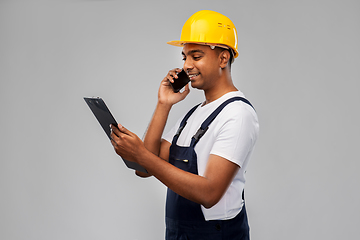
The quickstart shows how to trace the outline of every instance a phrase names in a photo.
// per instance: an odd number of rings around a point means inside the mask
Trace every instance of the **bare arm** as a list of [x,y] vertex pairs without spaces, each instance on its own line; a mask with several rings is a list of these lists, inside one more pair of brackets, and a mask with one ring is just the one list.
[[[187,96],[190,90],[188,85],[186,86],[184,91],[180,93],[174,93],[170,85],[169,81],[173,82],[173,78],[177,78],[176,72],[180,72],[182,69],[174,69],[169,71],[165,78],[161,82],[158,93],[158,102],[152,118],[149,125],[144,138],[144,147],[157,156],[160,156],[163,160],[168,160],[169,150],[170,145],[166,141],[162,141],[161,137],[166,124],[167,119],[172,106],[173,105],[182,100]],[[138,171],[136,171],[137,176],[146,177],[150,176],[149,174],[145,174]]]
[[161,142],[161,137],[163,133],[170,110],[172,106],[167,104],[159,103],[157,105],[151,121],[146,132],[144,139],[144,144],[147,149],[156,155],[159,156],[160,152]]
[[[128,160],[136,162],[145,167],[150,173],[175,192],[184,197],[200,204],[207,208],[209,208],[216,204],[221,198],[230,184],[239,169],[239,166],[223,158],[216,155],[210,155],[204,176],[201,176],[184,171],[163,160],[145,148],[145,147],[141,140],[134,134],[119,124],[118,128],[112,127],[112,143],[117,153]],[[169,146],[171,144],[165,141],[165,144]]]
[[137,172],[138,175],[144,177],[152,175],[154,176],[168,187],[180,195],[184,197],[200,204],[207,208],[209,208],[216,204],[221,198],[230,184],[239,169],[239,166],[223,158],[216,155],[210,155],[204,177],[184,171],[168,163],[169,151],[171,143],[161,139],[168,115],[172,105],[185,98],[189,91],[189,87],[186,85],[184,93],[173,93],[168,81],[172,81],[175,72],[179,70],[171,70],[163,80],[159,89],[158,103],[144,138],[144,142],[134,134],[119,124],[117,128],[112,126],[112,143],[117,154],[128,160],[136,162],[145,167],[150,174],[145,174]]

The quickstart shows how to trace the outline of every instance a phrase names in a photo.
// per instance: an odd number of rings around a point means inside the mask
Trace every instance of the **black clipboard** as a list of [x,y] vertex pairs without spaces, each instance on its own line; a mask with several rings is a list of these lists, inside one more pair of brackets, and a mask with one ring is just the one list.
[[[84,97],[84,99],[87,104],[104,130],[109,139],[111,140],[110,133],[111,135],[110,124],[112,124],[116,126],[118,125],[115,119],[106,105],[102,98],[96,97]],[[127,167],[136,170],[146,173],[148,173],[146,169],[137,163],[133,162],[127,160],[122,158]]]

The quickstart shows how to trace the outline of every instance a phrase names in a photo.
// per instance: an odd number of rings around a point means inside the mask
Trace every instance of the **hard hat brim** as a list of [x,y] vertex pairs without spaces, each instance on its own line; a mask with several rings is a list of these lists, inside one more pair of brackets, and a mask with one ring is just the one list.
[[168,42],[167,43],[167,44],[180,47],[184,46],[185,43],[182,41],[170,41]]
[[[205,42],[193,41],[170,41],[166,43],[173,46],[182,47],[188,43],[204,45],[213,46],[217,46],[221,47],[221,44]],[[237,58],[239,54],[237,50],[225,45],[223,45],[233,50],[234,56],[234,58]]]

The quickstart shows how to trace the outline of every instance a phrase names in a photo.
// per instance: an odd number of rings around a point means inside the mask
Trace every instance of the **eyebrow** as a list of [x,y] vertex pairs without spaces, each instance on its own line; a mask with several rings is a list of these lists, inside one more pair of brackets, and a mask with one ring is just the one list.
[[[187,55],[189,55],[195,53],[200,53],[204,54],[205,53],[201,50],[197,49],[189,51],[188,50]],[[182,54],[183,56],[187,56],[186,55],[183,51]]]

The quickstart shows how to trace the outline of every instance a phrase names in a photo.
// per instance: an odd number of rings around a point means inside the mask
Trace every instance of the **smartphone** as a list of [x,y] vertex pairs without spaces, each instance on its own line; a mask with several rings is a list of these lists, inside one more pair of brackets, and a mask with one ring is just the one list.
[[182,68],[182,71],[178,73],[177,72],[178,79],[174,78],[174,82],[172,83],[171,81],[170,83],[172,87],[174,92],[179,92],[190,80],[188,76],[184,70]]

